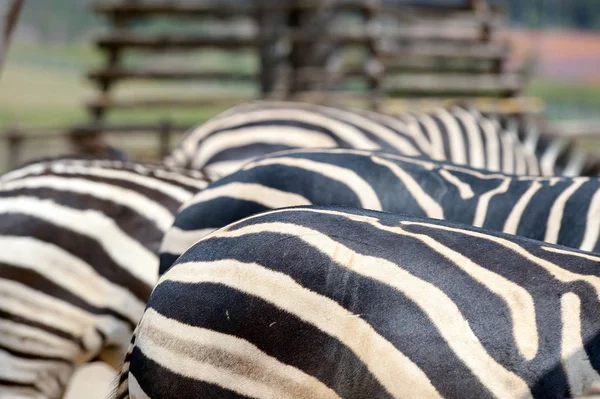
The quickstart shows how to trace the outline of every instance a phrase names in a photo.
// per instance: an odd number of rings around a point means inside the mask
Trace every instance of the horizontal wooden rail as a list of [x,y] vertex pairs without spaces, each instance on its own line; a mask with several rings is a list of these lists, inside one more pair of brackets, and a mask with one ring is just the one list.
[[[294,9],[309,10],[323,7],[323,0],[299,1],[292,2],[286,1],[272,1],[258,6],[249,1],[245,2],[224,0],[220,1],[213,1],[193,3],[176,3],[167,1],[145,2],[134,2],[116,1],[112,2],[98,1],[92,5],[95,12],[108,15],[118,15],[132,17],[166,15],[196,17],[207,16],[236,16],[253,14],[259,11],[285,11]],[[467,4],[449,4],[431,5],[405,2],[398,4],[383,4],[367,0],[339,0],[331,3],[328,7],[335,10],[356,11],[377,9],[386,12],[393,12],[404,13],[411,12],[433,16],[446,16],[450,13],[466,13],[473,14],[472,8]],[[502,7],[493,4],[487,14],[494,15],[502,14],[504,11]]]
[[115,98],[108,96],[102,96],[89,100],[86,104],[89,109],[123,108],[128,109],[134,108],[189,107],[224,106],[236,104],[256,99],[256,97],[244,96],[239,96],[187,97],[189,98],[182,97],[172,98],[168,97],[160,98],[144,98],[122,99]]
[[235,49],[255,46],[273,41],[273,37],[283,37],[292,42],[310,42],[321,37],[326,34],[331,41],[343,44],[366,44],[376,41],[385,40],[387,45],[392,46],[394,54],[402,55],[406,51],[417,54],[436,54],[445,55],[457,53],[457,56],[478,56],[482,58],[505,56],[510,50],[510,46],[503,42],[480,43],[475,39],[453,39],[448,33],[432,31],[428,32],[411,31],[404,29],[360,29],[349,27],[347,28],[333,28],[326,32],[316,29],[305,29],[297,31],[287,30],[276,31],[263,35],[242,33],[178,35],[168,34],[115,33],[99,36],[96,40],[96,45],[102,49],[134,48],[145,49],[186,49],[206,47],[213,47]]
[[465,96],[482,95],[494,93],[506,97],[511,96],[519,92],[522,88],[522,78],[520,74],[486,75],[462,75],[458,74],[436,75],[410,74],[406,74],[396,77],[391,77],[383,81],[383,90],[391,96],[397,95],[448,96]]
[[257,77],[256,73],[216,71],[208,71],[177,69],[153,69],[147,68],[131,69],[116,67],[92,70],[87,73],[88,78],[92,80],[103,81],[136,80],[160,80],[164,81],[173,80],[223,80],[235,82],[253,82]]

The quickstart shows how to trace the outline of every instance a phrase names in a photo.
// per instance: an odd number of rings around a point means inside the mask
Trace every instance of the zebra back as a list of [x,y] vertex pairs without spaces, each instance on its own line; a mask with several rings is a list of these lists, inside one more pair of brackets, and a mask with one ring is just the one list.
[[107,160],[75,159],[50,159],[29,164],[0,176],[0,397],[60,398],[75,366],[94,358],[105,360],[116,368],[121,362],[134,327],[138,320],[157,277],[159,245],[166,230],[172,223],[176,210],[196,191],[207,185],[198,171],[185,172],[154,165]]
[[221,177],[239,169],[244,163],[254,158],[278,151],[300,148],[344,148],[368,150],[379,150],[400,155],[427,156],[436,160],[447,160],[459,165],[464,165],[512,174],[537,175],[554,175],[554,169],[543,170],[535,154],[529,153],[515,135],[508,134],[491,120],[458,107],[450,109],[440,109],[431,113],[407,114],[395,116],[355,109],[345,109],[304,103],[260,101],[235,107],[201,125],[187,134],[176,149],[165,160],[166,164],[204,170],[211,176]]
[[250,162],[239,171],[211,184],[188,201],[177,214],[173,226],[167,231],[162,245],[160,259],[160,273],[164,273],[181,253],[211,231],[257,213],[277,208],[299,205],[337,205],[378,210],[453,221],[591,251],[600,251],[600,178],[540,177],[505,175],[427,159],[356,150],[327,149],[323,150],[297,150],[275,154]]
[[[515,135],[530,153],[535,154],[540,161],[542,171],[553,171],[556,175],[574,176],[600,176],[600,160],[578,149],[571,138],[557,136],[547,124],[538,116],[525,114],[515,115],[500,115],[486,112],[485,117],[489,118],[510,134]],[[478,112],[470,109],[469,112],[475,114]]]
[[600,378],[600,318],[600,257],[564,247],[448,222],[348,208],[301,207],[275,210],[241,220],[212,233],[186,251],[156,285],[135,334],[120,381],[116,398],[273,397],[318,398],[560,398],[580,394],[587,385]]

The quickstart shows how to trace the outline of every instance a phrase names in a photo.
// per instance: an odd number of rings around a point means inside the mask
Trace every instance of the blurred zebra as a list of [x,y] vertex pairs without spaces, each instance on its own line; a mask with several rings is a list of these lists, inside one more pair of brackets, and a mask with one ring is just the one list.
[[[189,132],[177,147],[165,160],[168,165],[205,170],[214,180],[239,169],[243,164],[256,157],[279,151],[297,148],[344,148],[368,150],[379,150],[400,155],[427,156],[435,160],[448,161],[458,165],[467,165],[475,168],[520,175],[559,175],[563,168],[556,164],[564,159],[557,156],[547,156],[539,161],[535,154],[540,140],[525,145],[519,141],[518,135],[501,129],[500,125],[476,112],[459,107],[448,109],[441,108],[434,112],[413,114],[409,113],[394,116],[357,109],[344,109],[304,103],[259,101],[235,107],[219,115]],[[568,169],[568,174],[579,174],[580,170],[572,163]]]
[[423,158],[407,157],[375,152],[339,149],[296,150],[275,154],[252,161],[239,171],[211,184],[188,201],[177,214],[173,226],[166,234],[162,245],[160,259],[160,274],[164,273],[181,253],[211,231],[257,213],[277,208],[299,205],[337,205],[385,211],[453,221],[590,251],[600,252],[600,178],[588,177],[539,177],[508,175],[484,171]]
[[[541,164],[554,167],[556,174],[568,176],[600,176],[600,159],[586,154],[576,148],[575,142],[571,138],[558,136],[554,134],[541,134],[542,131],[552,132],[552,128],[546,125],[544,121],[531,115],[502,115],[490,113],[483,113],[484,117],[491,119],[510,134],[516,135],[527,151],[536,155]],[[476,114],[474,109],[469,112]]]
[[337,398],[562,398],[577,395],[599,378],[600,364],[600,256],[528,239],[442,221],[348,208],[299,207],[271,211],[239,221],[212,233],[184,253],[156,285],[136,332],[120,376],[117,398]]
[[0,398],[61,398],[75,366],[94,359],[104,360],[117,369],[121,363],[134,327],[143,311],[145,303],[157,278],[158,250],[165,231],[172,223],[175,211],[196,191],[206,186],[201,172],[172,170],[163,166],[108,160],[78,159],[49,159],[29,164],[0,176]]

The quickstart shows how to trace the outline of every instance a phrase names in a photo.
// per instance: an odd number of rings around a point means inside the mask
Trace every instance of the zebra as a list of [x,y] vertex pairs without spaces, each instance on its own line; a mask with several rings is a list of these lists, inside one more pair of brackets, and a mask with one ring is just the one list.
[[[509,134],[517,136],[519,140],[526,148],[528,152],[535,154],[542,164],[554,166],[556,174],[568,176],[600,176],[600,160],[577,149],[574,141],[570,138],[560,136],[540,118],[529,114],[517,115],[505,115],[488,112],[481,114],[485,117],[492,119],[500,128],[506,130]],[[477,114],[477,110],[469,109],[473,114]],[[546,131],[551,134],[541,134]],[[469,106],[463,103],[463,107]]]
[[102,159],[59,158],[36,161],[0,176],[0,398],[61,398],[74,368],[90,360],[101,360],[118,369],[125,353],[132,333],[157,278],[159,245],[179,206],[208,183],[201,172],[175,170],[163,166]]
[[577,395],[599,378],[600,360],[600,256],[570,248],[455,223],[361,209],[311,206],[277,209],[243,219],[211,233],[186,251],[158,281],[132,339],[114,398],[192,398],[199,397],[240,398],[561,398]]
[[[502,130],[498,124],[474,111],[458,107],[447,109],[441,108],[431,113],[404,114],[392,116],[365,110],[346,109],[296,102],[257,101],[232,108],[187,133],[181,142],[164,161],[167,165],[204,170],[213,181],[239,169],[243,164],[256,157],[279,151],[297,148],[345,148],[367,150],[378,150],[400,155],[427,156],[437,160],[511,174],[536,175],[555,175],[558,171],[555,157],[546,157],[542,163],[531,150],[519,141],[517,134],[511,134]],[[570,174],[578,171],[570,168]]]
[[177,213],[173,226],[166,232],[161,248],[159,273],[164,273],[181,253],[211,231],[251,215],[272,209],[297,205],[337,205],[407,214],[463,223],[590,251],[600,252],[600,178],[588,177],[540,177],[509,175],[475,169],[427,159],[367,151],[340,149],[284,151],[252,161],[239,171],[212,183],[192,197]]

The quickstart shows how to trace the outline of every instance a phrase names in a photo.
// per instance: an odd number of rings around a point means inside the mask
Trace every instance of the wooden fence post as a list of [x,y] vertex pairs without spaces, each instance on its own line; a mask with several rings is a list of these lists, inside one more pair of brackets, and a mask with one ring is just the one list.
[[4,11],[0,25],[1,29],[0,32],[2,36],[0,39],[0,72],[5,59],[12,34],[17,22],[20,11],[24,0],[10,0],[2,7],[0,7],[0,15]]
[[20,160],[21,151],[23,142],[25,138],[22,132],[18,130],[13,128],[6,131],[4,136],[8,144],[7,168],[10,170],[15,167],[19,164]]
[[159,129],[159,155],[161,160],[169,154],[170,150],[170,138],[172,131],[172,121],[167,119],[160,122]]

